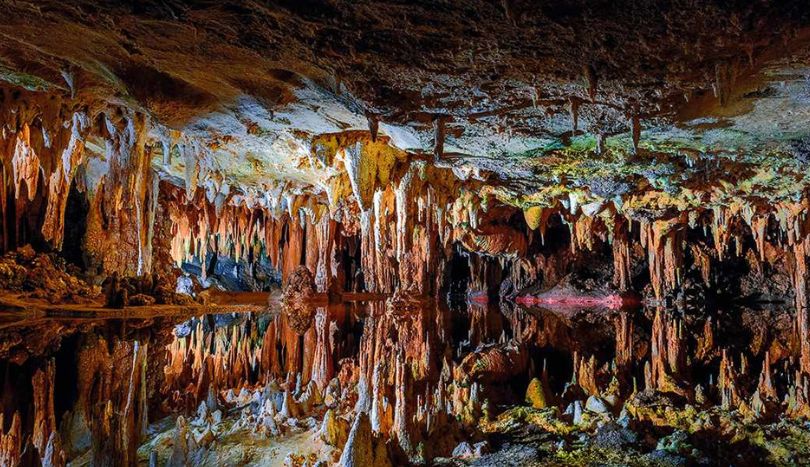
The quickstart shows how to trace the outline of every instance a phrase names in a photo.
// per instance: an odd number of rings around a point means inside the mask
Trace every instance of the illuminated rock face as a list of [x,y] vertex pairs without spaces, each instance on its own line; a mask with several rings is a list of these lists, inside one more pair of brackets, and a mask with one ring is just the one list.
[[[498,291],[497,275],[508,272],[514,289],[525,289],[551,270],[537,259],[550,224],[567,223],[572,260],[611,245],[614,289],[644,293],[637,268],[647,266],[651,297],[661,302],[679,294],[689,269],[698,264],[707,288],[717,284],[718,264],[754,254],[753,268],[790,256],[796,304],[805,308],[804,260],[806,184],[802,161],[804,134],[782,115],[807,113],[795,82],[784,77],[783,55],[800,62],[806,55],[801,39],[805,27],[792,2],[775,4],[755,15],[746,9],[726,10],[711,3],[665,14],[672,21],[682,20],[690,34],[662,34],[652,20],[638,24],[628,12],[599,11],[595,18],[575,9],[563,16],[514,4],[492,13],[492,21],[478,27],[482,37],[494,40],[505,67],[485,86],[488,68],[444,56],[441,47],[424,43],[423,56],[436,58],[433,68],[388,54],[387,44],[372,33],[367,42],[347,39],[326,65],[308,38],[330,28],[328,18],[341,11],[346,27],[367,13],[350,4],[331,6],[315,17],[291,7],[222,15],[215,7],[184,11],[147,7],[138,12],[112,6],[104,13],[116,27],[105,30],[82,9],[73,15],[54,13],[41,20],[54,37],[81,32],[99,39],[81,51],[35,34],[21,5],[9,5],[2,31],[20,40],[3,48],[18,58],[0,71],[3,179],[2,246],[7,252],[27,243],[61,249],[70,206],[84,205],[78,234],[69,235],[69,244],[98,283],[114,272],[124,275],[158,274],[169,282],[174,279],[168,259],[196,262],[204,281],[219,256],[250,264],[268,260],[285,282],[298,266],[308,267],[320,292],[360,291],[430,295],[443,292],[455,245],[487,260],[471,259],[474,291],[492,295]],[[274,43],[285,37],[289,56],[255,58],[253,45],[225,39],[201,24],[214,15],[225,31],[243,16],[271,18],[275,25],[263,38]],[[470,9],[421,6],[402,15],[405,23],[434,17],[430,30],[456,45]],[[148,35],[139,27],[166,15],[166,31],[202,30],[230,67],[211,67],[210,51],[197,50],[178,58],[166,51],[189,40],[182,34]],[[581,56],[573,52],[582,47],[550,32],[586,17],[591,19],[580,33],[600,44]],[[615,41],[644,45],[618,55],[599,31],[632,23]],[[552,55],[523,49],[517,37],[548,35]],[[422,44],[426,31],[400,27],[403,40]],[[387,25],[390,19],[371,14],[363,32]],[[420,75],[418,96],[402,81]],[[361,79],[355,71],[358,60],[374,73]],[[765,121],[787,128],[783,132],[764,131]],[[248,62],[262,78],[244,78]],[[663,50],[668,61],[650,60]],[[482,52],[467,45],[471,58]],[[307,17],[309,29],[296,26]],[[638,244],[647,258],[637,258]]]
[[[133,5],[0,1],[0,300],[10,316],[32,321],[0,328],[0,465],[63,465],[80,457],[96,465],[281,463],[300,465],[315,458],[344,465],[430,464],[437,456],[515,460],[538,428],[557,437],[537,454],[587,464],[567,449],[577,431],[593,439],[589,453],[606,460],[599,443],[624,442],[641,455],[691,456],[717,439],[761,447],[746,426],[810,417],[810,306],[807,295],[810,193],[807,65],[810,61],[810,18],[802,1],[728,2],[609,2],[604,5],[531,4],[523,0],[420,2],[277,2],[273,4],[150,2]],[[295,441],[307,448],[283,458],[229,458],[228,439],[242,439],[248,457],[253,443]],[[762,463],[796,463],[778,446],[751,455]],[[808,444],[799,422],[780,431],[788,446]],[[172,415],[172,432],[156,438],[148,424]],[[655,457],[616,462],[654,463]],[[668,433],[649,447],[651,434]]]

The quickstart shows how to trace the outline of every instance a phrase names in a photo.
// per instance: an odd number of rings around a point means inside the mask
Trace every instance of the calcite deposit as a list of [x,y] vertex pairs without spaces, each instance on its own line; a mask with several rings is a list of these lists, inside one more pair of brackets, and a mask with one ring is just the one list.
[[576,2],[511,0],[241,2],[0,0],[0,466],[413,465],[799,465],[810,455],[810,312],[807,257],[810,251],[810,10],[801,0]]

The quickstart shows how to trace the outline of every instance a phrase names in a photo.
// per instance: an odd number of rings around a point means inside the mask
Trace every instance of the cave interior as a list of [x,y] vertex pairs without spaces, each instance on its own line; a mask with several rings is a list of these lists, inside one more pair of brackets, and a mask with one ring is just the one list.
[[810,9],[803,0],[500,0],[0,1],[0,466],[268,466],[803,465],[810,456],[810,325],[807,258],[810,248]]

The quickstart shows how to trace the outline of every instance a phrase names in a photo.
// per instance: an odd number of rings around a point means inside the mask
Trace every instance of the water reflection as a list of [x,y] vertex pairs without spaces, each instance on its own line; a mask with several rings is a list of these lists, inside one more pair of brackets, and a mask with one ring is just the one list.
[[[738,310],[718,314],[715,320],[654,309],[556,310],[512,303],[415,303],[394,299],[362,302],[325,303],[293,308],[274,306],[262,313],[216,313],[191,317],[173,314],[130,319],[40,318],[9,323],[0,328],[0,380],[3,384],[0,465],[63,464],[63,460],[76,460],[75,465],[132,465],[152,459],[161,465],[226,463],[238,451],[242,463],[280,461],[289,451],[337,461],[357,412],[365,412],[375,440],[382,440],[387,458],[397,464],[448,456],[461,441],[482,439],[481,420],[494,420],[511,407],[527,404],[576,410],[591,396],[599,397],[614,412],[644,388],[679,396],[693,404],[719,404],[773,412],[781,397],[793,397],[790,410],[802,410],[790,364],[793,350],[789,314],[776,310]],[[748,402],[754,393],[759,403]],[[311,433],[304,441],[296,436]]]

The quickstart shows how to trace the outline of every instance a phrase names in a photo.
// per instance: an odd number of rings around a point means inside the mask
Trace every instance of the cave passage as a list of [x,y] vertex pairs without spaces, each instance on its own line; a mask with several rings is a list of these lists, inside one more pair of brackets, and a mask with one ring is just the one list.
[[810,327],[807,260],[810,241],[810,11],[804,0],[575,2],[514,0],[370,1],[329,0],[244,2],[0,0],[0,466],[266,466],[803,465],[810,456]]

